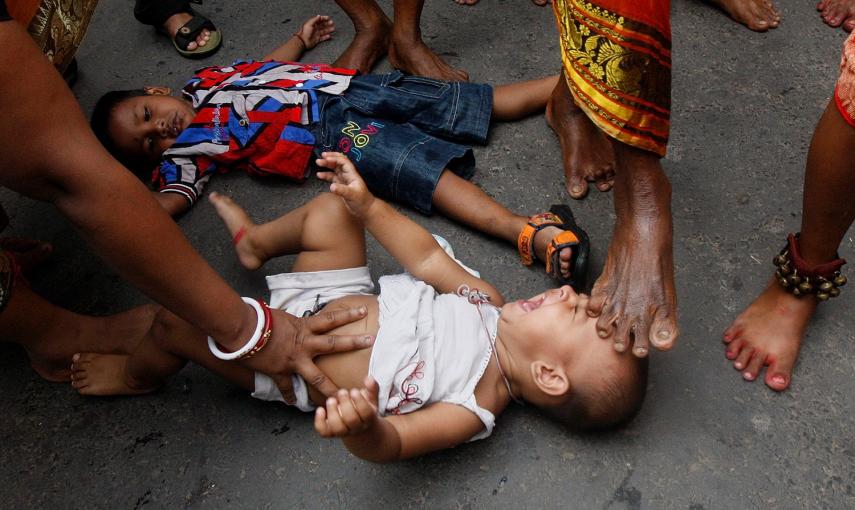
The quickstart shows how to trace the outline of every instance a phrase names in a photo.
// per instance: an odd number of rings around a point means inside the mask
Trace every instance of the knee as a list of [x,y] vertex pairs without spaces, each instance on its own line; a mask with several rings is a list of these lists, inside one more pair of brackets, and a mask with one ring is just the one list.
[[327,222],[336,225],[346,225],[355,222],[356,218],[351,214],[342,198],[330,192],[326,192],[317,196],[312,203],[312,213],[317,214]]

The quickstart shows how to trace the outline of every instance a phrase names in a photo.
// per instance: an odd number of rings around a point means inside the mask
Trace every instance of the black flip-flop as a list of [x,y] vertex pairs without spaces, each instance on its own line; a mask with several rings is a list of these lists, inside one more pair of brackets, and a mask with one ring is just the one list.
[[[222,41],[222,34],[208,18],[190,8],[187,12],[193,17],[185,24],[179,28],[172,42],[177,52],[186,58],[193,59],[203,58],[212,55],[220,48]],[[194,50],[187,50],[190,43],[195,42],[197,37],[205,28],[209,31],[210,37],[205,46],[199,46]]]

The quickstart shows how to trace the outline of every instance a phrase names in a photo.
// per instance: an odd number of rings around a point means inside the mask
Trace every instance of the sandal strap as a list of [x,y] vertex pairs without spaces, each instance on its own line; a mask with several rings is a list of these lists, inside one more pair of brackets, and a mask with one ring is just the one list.
[[527,266],[533,264],[534,258],[533,241],[537,233],[544,228],[551,226],[563,227],[563,223],[558,216],[550,212],[538,214],[530,217],[528,221],[519,234],[517,244],[518,250],[522,263]]
[[195,11],[191,9],[187,12],[193,16],[189,21],[179,28],[175,35],[174,39],[181,47],[181,49],[186,51],[190,43],[195,41],[202,30],[207,29],[212,32],[217,30],[213,23],[209,19]]
[[545,257],[546,272],[549,274],[553,274],[553,260],[557,261],[557,253],[561,250],[568,247],[574,247],[579,245],[580,241],[576,234],[569,230],[564,230],[553,238],[547,246]]

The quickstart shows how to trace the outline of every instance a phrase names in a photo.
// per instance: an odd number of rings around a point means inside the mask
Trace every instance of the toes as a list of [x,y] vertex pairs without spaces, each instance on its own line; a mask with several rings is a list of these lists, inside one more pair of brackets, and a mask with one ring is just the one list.
[[795,357],[791,358],[776,358],[770,362],[766,372],[765,382],[772,390],[781,391],[787,389],[790,383],[793,366],[795,361]]
[[766,359],[766,354],[756,349],[754,353],[743,372],[743,379],[754,382]]
[[745,343],[741,338],[736,337],[728,346],[725,352],[726,359],[733,360],[740,354]]
[[586,196],[588,192],[588,183],[576,175],[572,176],[567,185],[567,190],[571,197],[575,199],[580,199]]
[[733,365],[736,370],[742,370],[747,367],[749,361],[754,352],[754,348],[750,346],[746,346],[739,354],[736,359]]
[[675,345],[679,332],[674,316],[670,314],[667,310],[659,309],[656,314],[652,325],[646,334],[653,346],[660,351],[666,351],[671,349]]
[[617,322],[615,329],[614,344],[615,351],[623,353],[630,347],[631,343],[630,333],[631,331],[630,322],[626,320]]
[[849,18],[843,25],[843,29],[847,32],[852,32],[855,28],[855,18]]

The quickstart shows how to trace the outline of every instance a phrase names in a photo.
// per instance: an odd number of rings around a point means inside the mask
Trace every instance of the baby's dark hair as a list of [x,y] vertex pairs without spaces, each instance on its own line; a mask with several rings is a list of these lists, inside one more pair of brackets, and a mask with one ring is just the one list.
[[589,432],[610,430],[629,422],[640,410],[646,394],[648,371],[648,358],[637,359],[631,354],[625,354],[633,358],[627,363],[621,363],[616,369],[604,371],[598,381],[574,386],[566,401],[559,405],[542,408],[549,416],[576,432]]
[[150,169],[145,167],[140,161],[133,161],[120,152],[116,146],[115,141],[109,128],[110,119],[114,110],[123,102],[132,98],[149,95],[144,89],[135,89],[131,90],[121,90],[106,92],[96,103],[90,121],[91,128],[98,139],[111,155],[141,179],[147,182],[149,175],[145,175]]

